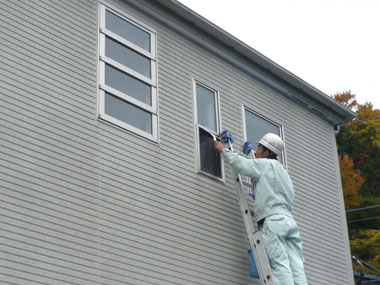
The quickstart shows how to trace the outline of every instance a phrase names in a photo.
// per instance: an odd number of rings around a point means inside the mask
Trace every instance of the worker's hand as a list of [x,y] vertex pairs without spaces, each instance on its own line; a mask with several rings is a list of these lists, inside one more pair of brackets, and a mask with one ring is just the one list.
[[226,149],[223,143],[219,141],[215,141],[214,144],[214,149],[221,153],[224,152],[225,148]]

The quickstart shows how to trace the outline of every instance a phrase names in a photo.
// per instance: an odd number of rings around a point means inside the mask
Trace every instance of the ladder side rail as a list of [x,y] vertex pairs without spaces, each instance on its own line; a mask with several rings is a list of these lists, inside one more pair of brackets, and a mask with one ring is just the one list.
[[[253,250],[256,263],[259,273],[260,280],[262,285],[276,285],[273,277],[271,268],[262,237],[261,231],[260,231],[254,227],[252,220],[251,212],[248,205],[243,188],[243,183],[240,174],[235,171],[235,182],[239,204],[243,218],[251,248]],[[233,150],[232,143],[229,140],[229,147],[232,152]]]

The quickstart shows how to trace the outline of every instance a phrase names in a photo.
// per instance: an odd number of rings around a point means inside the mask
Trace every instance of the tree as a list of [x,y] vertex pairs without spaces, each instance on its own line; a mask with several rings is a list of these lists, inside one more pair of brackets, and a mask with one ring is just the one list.
[[[372,103],[358,104],[355,98],[356,96],[350,91],[334,94],[333,98],[357,113],[357,118],[341,126],[340,132],[336,137],[337,142],[342,181],[346,209],[359,207],[364,208],[377,205],[380,205],[380,110],[374,109]],[[347,213],[347,217],[350,239],[351,253],[374,267],[380,269],[380,218],[380,208],[370,208]],[[370,270],[366,269],[365,273],[374,274]],[[354,266],[354,270],[358,272],[358,267]]]
[[356,98],[355,100],[356,95],[351,93],[350,89],[349,91],[345,91],[334,95],[333,96],[334,99],[342,104],[346,107],[354,111],[356,107],[358,104]]
[[[380,230],[360,230],[350,241],[352,255],[358,257],[359,259],[364,261],[376,269],[380,268]],[[367,268],[363,271],[368,274],[376,274],[376,273]],[[355,271],[359,271],[359,267],[355,266],[354,265]]]
[[340,93],[336,94],[335,93],[334,98],[357,113],[357,118],[343,125],[340,132],[337,136],[338,151],[339,155],[349,155],[353,161],[355,170],[360,170],[362,176],[365,180],[360,190],[363,197],[379,197],[380,193],[380,110],[374,109],[372,104],[367,102],[366,104],[358,104],[355,98],[355,95],[348,91]]
[[364,182],[364,180],[360,174],[360,171],[354,169],[354,164],[352,159],[348,155],[339,156],[339,162],[340,166],[342,183],[344,195],[345,208],[348,209],[352,207],[360,206],[359,195],[359,191]]

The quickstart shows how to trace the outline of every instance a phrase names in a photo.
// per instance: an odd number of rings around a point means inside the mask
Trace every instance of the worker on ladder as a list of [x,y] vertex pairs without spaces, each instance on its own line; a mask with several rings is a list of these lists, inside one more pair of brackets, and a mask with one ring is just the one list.
[[[239,174],[252,177],[255,187],[255,202],[253,211],[263,236],[265,246],[274,277],[276,285],[303,285],[307,284],[304,268],[304,260],[299,230],[297,225],[291,213],[294,194],[293,186],[290,177],[284,168],[277,160],[277,155],[281,154],[283,147],[283,142],[280,137],[271,133],[267,133],[258,143],[258,149],[256,153],[256,159],[250,159],[243,156],[226,148],[222,142],[218,141],[214,142],[214,147],[218,152],[223,153],[225,159]],[[252,149],[252,145],[249,141],[244,144],[244,151],[247,155]],[[225,131],[220,135],[229,136],[233,141],[231,132]]]

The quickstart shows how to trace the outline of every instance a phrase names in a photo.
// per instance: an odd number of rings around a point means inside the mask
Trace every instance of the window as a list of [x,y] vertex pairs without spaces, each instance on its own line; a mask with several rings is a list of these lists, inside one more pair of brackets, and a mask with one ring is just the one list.
[[[281,126],[248,109],[243,107],[243,112],[245,120],[245,129],[246,141],[258,142],[266,133],[273,133],[279,135],[282,139],[282,130]],[[284,164],[285,160],[284,159],[284,151],[281,153],[283,154],[278,156],[278,161]],[[253,144],[255,151],[257,151],[257,144]]]
[[196,126],[198,145],[198,149],[199,171],[208,175],[222,179],[223,177],[223,169],[221,156],[213,147],[213,138],[208,132],[215,134],[220,133],[219,105],[218,100],[218,92],[198,82],[194,82],[196,119]]
[[157,91],[156,46],[156,38],[155,33],[144,25],[101,4],[100,9],[99,42],[100,49],[99,60],[99,115],[102,119],[147,138],[152,140],[157,141]]

